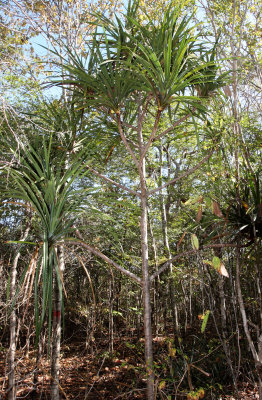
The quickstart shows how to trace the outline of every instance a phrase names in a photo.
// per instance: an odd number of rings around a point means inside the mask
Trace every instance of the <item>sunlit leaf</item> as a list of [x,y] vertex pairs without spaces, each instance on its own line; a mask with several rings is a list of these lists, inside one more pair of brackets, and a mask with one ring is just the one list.
[[213,266],[213,263],[211,261],[207,260],[203,260],[203,263],[207,265]]
[[221,266],[221,262],[219,258],[220,257],[214,256],[212,261],[214,269],[215,268],[218,272]]
[[196,235],[197,234],[192,234],[191,237],[191,243],[194,250],[198,250],[199,248],[199,241]]
[[166,384],[166,382],[165,381],[161,381],[158,386],[159,390],[161,390],[165,388]]
[[203,320],[201,327],[201,333],[205,333],[204,332],[206,328],[207,323],[209,318],[210,312],[210,310],[208,310],[204,313]]

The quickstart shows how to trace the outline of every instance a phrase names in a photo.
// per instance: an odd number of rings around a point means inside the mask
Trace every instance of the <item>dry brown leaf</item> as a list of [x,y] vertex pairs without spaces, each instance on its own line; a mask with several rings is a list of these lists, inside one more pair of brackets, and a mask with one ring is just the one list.
[[177,245],[177,249],[178,249],[180,245],[186,234],[186,232],[184,232],[181,237]]
[[213,200],[213,204],[212,202],[213,208],[213,214],[217,216],[218,217],[222,218],[224,217],[217,202]]
[[229,276],[228,272],[225,267],[223,263],[221,261],[220,269],[217,271],[223,276],[229,278]]
[[199,223],[202,217],[202,205],[200,205],[198,211],[196,219],[196,222]]

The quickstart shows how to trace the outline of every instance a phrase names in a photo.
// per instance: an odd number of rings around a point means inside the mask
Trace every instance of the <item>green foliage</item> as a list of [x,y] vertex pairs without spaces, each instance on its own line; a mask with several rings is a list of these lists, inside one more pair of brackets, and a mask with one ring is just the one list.
[[[190,19],[186,16],[180,21],[179,17],[180,8],[173,10],[167,9],[158,25],[149,19],[147,24],[141,24],[132,10],[126,13],[124,22],[116,17],[116,22],[98,14],[97,26],[102,26],[103,33],[96,32],[91,43],[89,55],[87,60],[82,59],[68,48],[67,51],[70,63],[63,59],[63,70],[67,72],[63,74],[62,80],[54,79],[52,85],[60,84],[74,86],[74,94],[81,108],[93,107],[100,109],[105,106],[109,113],[118,114],[124,106],[127,115],[132,104],[127,102],[140,93],[144,96],[151,95],[155,98],[159,113],[172,104],[190,106],[202,112],[206,110],[199,96],[185,93],[186,89],[195,88],[199,85],[211,84],[216,78],[217,68],[214,73],[215,57],[215,50],[211,53],[210,60],[204,60],[204,48],[197,35],[193,35],[193,29],[190,25]],[[214,84],[217,88],[223,84],[223,77]],[[133,26],[132,32],[128,28],[129,24]]]
[[192,246],[194,250],[198,250],[199,248],[199,241],[196,235],[194,234],[191,235],[191,240]]
[[[50,159],[54,149],[54,143],[51,135],[48,143],[44,136],[42,140],[42,146],[35,148],[29,143],[24,143],[23,148],[10,147],[13,157],[12,165],[7,167],[5,173],[9,176],[8,185],[3,191],[4,196],[8,199],[20,200],[21,207],[30,207],[37,217],[38,221],[35,233],[38,239],[35,252],[37,257],[38,249],[41,249],[42,263],[33,258],[23,274],[17,291],[17,295],[27,273],[31,266],[31,262],[35,263],[32,275],[33,280],[35,275],[35,290],[37,327],[37,339],[39,336],[40,330],[43,323],[47,308],[49,309],[49,324],[51,320],[53,271],[55,273],[60,292],[62,293],[63,283],[57,252],[57,245],[62,245],[63,239],[71,233],[73,224],[76,216],[81,210],[81,201],[87,189],[78,190],[75,186],[77,181],[88,172],[83,170],[83,161],[86,156],[86,149],[80,153],[69,163],[66,153],[55,159]],[[42,274],[42,312],[39,318],[37,305],[38,293],[38,281]]]
[[221,261],[220,261],[219,257],[215,256],[213,258],[213,263],[212,261],[213,267],[217,270],[219,270],[221,265]]
[[207,323],[209,318],[210,312],[210,310],[207,310],[202,317],[203,319],[201,327],[201,333],[205,333],[204,332],[206,328]]
[[[238,370],[238,348],[243,352],[244,344],[236,341],[230,327],[239,325],[239,333],[242,328],[238,313],[232,311],[232,289],[235,284],[235,246],[238,241],[242,247],[240,257],[243,298],[250,321],[259,326],[258,315],[259,299],[257,286],[262,232],[260,147],[261,143],[261,122],[256,95],[259,89],[258,75],[261,71],[259,32],[255,26],[260,19],[257,2],[237,2],[233,26],[233,2],[206,2],[208,17],[212,15],[212,30],[205,24],[195,26],[195,19],[202,18],[198,13],[190,17],[181,7],[173,9],[165,5],[166,13],[161,13],[161,0],[156,19],[140,11],[148,6],[143,2],[130,2],[126,15],[109,18],[98,13],[92,15],[94,34],[85,42],[78,36],[82,49],[68,46],[62,49],[63,57],[50,67],[60,69],[50,85],[63,86],[63,92],[70,100],[66,105],[63,99],[47,102],[38,101],[29,107],[25,118],[20,119],[18,107],[2,115],[1,162],[1,198],[4,202],[1,212],[1,239],[12,238],[2,252],[5,264],[12,257],[11,242],[22,245],[25,251],[18,267],[19,287],[23,287],[25,279],[41,281],[40,286],[35,285],[37,336],[48,309],[50,325],[53,278],[58,280],[60,293],[67,286],[70,302],[79,301],[79,307],[71,312],[76,321],[80,318],[86,322],[96,319],[98,331],[107,319],[108,274],[103,261],[87,256],[83,250],[76,249],[90,270],[90,280],[85,284],[79,271],[77,257],[69,255],[70,274],[62,281],[56,247],[68,243],[75,223],[85,240],[140,276],[141,256],[139,229],[139,198],[112,184],[101,183],[100,178],[88,173],[84,166],[88,159],[92,159],[90,166],[110,178],[136,191],[140,190],[136,165],[132,165],[120,137],[120,125],[134,154],[139,157],[136,121],[140,104],[146,110],[143,127],[144,146],[148,141],[146,181],[148,190],[153,190],[174,178],[180,178],[174,184],[148,197],[151,230],[148,241],[150,274],[166,262],[169,256],[175,258],[171,274],[165,273],[151,283],[155,327],[159,335],[169,336],[174,324],[172,300],[176,306],[179,335],[173,343],[168,338],[157,354],[158,359],[154,366],[160,394],[168,398],[174,396],[174,385],[182,387],[176,396],[184,396],[189,391],[185,368],[196,360],[211,377],[192,367],[191,372],[194,387],[204,386],[208,397],[213,390],[223,390],[219,380],[225,370],[225,357],[209,316],[213,312],[220,337],[223,326],[216,296],[220,296],[217,273],[232,279],[218,279],[225,293],[228,342],[232,349],[232,370]],[[119,307],[113,312],[115,328],[124,321],[128,328],[141,324],[142,305],[140,289],[116,273],[112,278],[114,302]],[[34,85],[28,81],[21,62],[20,76],[6,72],[4,81],[17,92],[20,107],[25,99],[24,88],[36,91],[40,88],[40,75]],[[0,49],[4,62],[22,53],[13,48],[9,37]],[[32,220],[30,238],[22,243],[16,240],[26,217]],[[186,171],[199,163],[211,147],[214,151],[208,162],[188,177]],[[142,358],[143,344],[126,343],[126,349]],[[228,71],[234,61],[237,65],[236,80],[230,83]],[[90,282],[94,282],[94,296],[98,301],[93,312],[91,295],[87,292]],[[237,48],[244,57],[230,58],[231,44]],[[196,389],[187,394],[192,398],[201,398],[203,393]],[[8,268],[4,278],[9,299]],[[36,13],[44,18],[47,10],[40,11],[38,3]],[[207,304],[215,308],[198,315]],[[42,292],[42,305],[37,304],[38,292]],[[169,241],[168,247],[163,237],[165,227]],[[60,46],[51,56],[61,56]],[[215,341],[208,345],[206,340],[209,334]],[[163,221],[162,210],[166,210],[166,225]],[[245,7],[250,21],[244,21]],[[167,135],[156,137],[170,127]],[[87,197],[91,185],[93,197]],[[171,295],[171,282],[174,286],[174,296]],[[199,324],[204,335],[198,335]],[[157,125],[155,136],[150,134]],[[186,119],[176,125],[182,116]],[[107,358],[109,351],[101,356]],[[205,329],[209,320],[210,329]]]

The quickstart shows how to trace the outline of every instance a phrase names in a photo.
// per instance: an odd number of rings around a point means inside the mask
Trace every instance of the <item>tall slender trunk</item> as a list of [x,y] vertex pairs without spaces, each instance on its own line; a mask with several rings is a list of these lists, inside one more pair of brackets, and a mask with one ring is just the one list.
[[[58,286],[57,277],[55,282],[54,301],[53,319],[52,330],[53,334],[52,339],[52,348],[51,371],[51,400],[59,400],[59,383],[60,361],[61,337],[61,322],[62,300],[62,296]],[[58,257],[61,271],[62,275],[65,267],[64,260],[64,251],[62,247],[58,247]]]
[[152,338],[151,309],[150,296],[150,283],[148,265],[148,243],[147,220],[147,199],[145,183],[141,181],[141,220],[140,224],[141,234],[142,265],[143,285],[143,295],[144,317],[145,350],[145,356],[147,375],[147,400],[154,400],[154,384],[153,361]]
[[[156,278],[155,282],[155,286],[153,290],[153,304],[151,312],[152,312],[152,316],[153,324],[155,335],[158,335],[159,324],[158,299],[158,281]],[[150,212],[148,208],[148,225],[151,239],[152,243],[152,249],[154,261],[154,265],[155,271],[157,268],[157,251],[156,242],[153,231],[150,216]]]
[[[259,389],[259,400],[262,400],[262,334],[258,338],[258,352],[257,352],[252,338],[250,332],[248,325],[248,321],[243,297],[242,292],[240,280],[240,249],[241,248],[237,247],[236,254],[236,287],[238,299],[239,306],[242,318],[243,326],[246,337],[255,363],[258,377]],[[237,243],[239,246],[239,239]]]
[[109,300],[108,298],[109,304],[109,308],[108,306],[109,312],[109,351],[110,355],[113,355],[114,345],[114,319],[113,315],[114,295],[114,277],[112,269],[111,271],[111,278],[109,282]]
[[234,370],[232,362],[231,351],[231,349],[229,343],[227,339],[227,335],[228,329],[227,330],[228,323],[227,325],[226,305],[226,301],[224,289],[224,282],[223,278],[220,274],[218,277],[218,287],[220,302],[221,325],[222,329],[222,341],[223,347],[230,370],[232,375],[233,382],[235,389],[237,395],[237,375]]
[[230,370],[232,377],[233,383],[234,385],[236,398],[239,399],[238,395],[237,384],[237,380],[236,375],[234,371],[232,362],[231,358],[231,354],[229,350],[228,341],[223,335],[221,336],[214,310],[216,308],[214,296],[214,289],[212,286],[211,276],[209,274],[209,284],[207,287],[206,292],[208,299],[209,307],[211,311],[215,328],[219,339],[222,345],[225,354],[226,360]]
[[[169,268],[170,275],[168,278],[168,286],[170,298],[171,313],[172,317],[172,322],[174,335],[179,332],[178,318],[177,313],[177,308],[175,302],[175,291],[174,282],[172,274],[173,270],[173,265],[171,262]],[[164,251],[167,258],[171,260],[172,256],[170,250],[168,234],[167,227],[167,214],[164,199],[163,188],[160,191],[160,199],[162,230],[164,242]],[[162,184],[162,175],[163,155],[162,144],[159,149],[160,161],[160,187]],[[170,172],[170,166],[168,161],[168,169]],[[170,175],[169,178],[170,181]]]
[[[15,370],[15,365],[16,343],[16,312],[14,307],[10,316],[10,344],[8,360],[8,400],[15,400],[16,398]],[[17,268],[18,262],[21,254],[19,250],[14,259],[11,270],[10,279],[10,298],[11,302],[14,300],[16,291],[16,286]],[[30,228],[30,224],[28,221],[24,234],[21,235],[20,240],[25,241],[29,233]]]
[[[138,342],[141,337],[141,320],[142,320],[140,312],[137,312],[136,315],[136,326],[137,340]],[[137,307],[138,309],[142,308],[142,300],[141,291],[139,291],[136,296]]]
[[147,376],[147,400],[154,400],[154,384],[153,361],[152,334],[151,308],[150,295],[150,281],[148,259],[148,232],[147,209],[147,196],[148,198],[146,183],[146,174],[145,157],[143,157],[144,146],[143,141],[142,126],[140,120],[142,111],[139,105],[138,118],[138,137],[140,157],[140,166],[139,171],[141,195],[141,201],[140,208],[141,206],[140,226],[141,244],[142,266],[142,283],[143,301],[144,323],[145,347],[145,357]]
[[[12,310],[10,317],[10,344],[8,366],[9,373],[8,378],[8,388],[9,392],[8,395],[8,400],[15,400],[16,398],[15,372],[15,364],[16,342],[16,310]],[[17,264],[20,256],[20,252],[16,256],[12,266],[10,284],[10,291],[11,298],[12,300],[15,294],[15,290],[17,270]]]
[[33,382],[32,399],[36,399],[38,398],[37,391],[38,382],[39,368],[40,363],[44,347],[45,343],[45,335],[41,332],[39,337],[39,341],[36,353],[36,359],[34,373],[33,378]]
[[256,251],[255,259],[254,264],[256,275],[256,283],[258,295],[259,308],[260,324],[260,329],[262,329],[262,301],[261,282],[261,270],[260,265],[261,255],[259,251],[258,243],[256,243],[255,251]]

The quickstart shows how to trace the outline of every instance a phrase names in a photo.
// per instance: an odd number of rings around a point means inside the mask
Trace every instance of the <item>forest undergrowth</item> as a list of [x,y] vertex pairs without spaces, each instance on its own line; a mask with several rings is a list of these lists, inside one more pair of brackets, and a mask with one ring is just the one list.
[[[83,334],[76,333],[70,337],[64,338],[61,350],[61,367],[59,388],[61,399],[113,400],[120,399],[146,399],[145,384],[146,379],[143,360],[144,350],[144,340],[137,337],[136,332],[131,332],[120,331],[114,340],[114,350],[110,354],[107,332],[102,332],[94,338],[87,349],[86,338]],[[201,399],[234,400],[241,399],[250,400],[259,399],[258,390],[250,375],[250,366],[246,365],[248,375],[242,370],[239,375],[238,395],[234,390],[221,345],[209,330],[205,335],[205,339],[201,339],[196,327],[188,330],[184,337],[179,337],[172,339],[173,334],[155,336],[153,346],[155,361],[156,388],[157,399],[185,399],[192,400]],[[16,370],[17,388],[17,399],[50,400],[50,361],[47,355],[42,356],[38,365],[36,383],[36,359],[37,351],[31,346],[28,352],[23,348],[17,351],[17,366]],[[1,346],[0,357],[0,400],[8,399],[7,380],[7,348]]]

